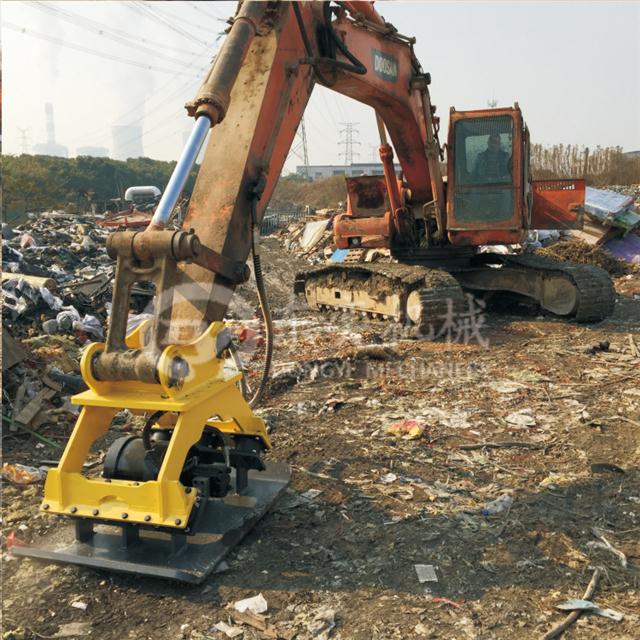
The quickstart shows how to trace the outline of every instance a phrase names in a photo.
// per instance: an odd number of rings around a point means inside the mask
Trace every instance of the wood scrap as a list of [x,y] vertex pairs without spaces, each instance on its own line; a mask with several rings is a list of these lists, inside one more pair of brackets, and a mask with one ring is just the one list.
[[[551,640],[558,637],[572,625],[576,622],[583,612],[582,610],[575,610],[568,614],[566,618],[560,623],[554,627],[543,636],[542,640]],[[595,592],[601,573],[600,568],[596,568],[590,581],[583,595],[583,600],[591,600]]]
[[540,444],[527,442],[511,441],[505,442],[486,442],[463,445],[458,445],[458,448],[464,450],[475,450],[487,448],[491,449],[510,448],[524,448],[536,450],[545,449],[549,447],[549,444]]

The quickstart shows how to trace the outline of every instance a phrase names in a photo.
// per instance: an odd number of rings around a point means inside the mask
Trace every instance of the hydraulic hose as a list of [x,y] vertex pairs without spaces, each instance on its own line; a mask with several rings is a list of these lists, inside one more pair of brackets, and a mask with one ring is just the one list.
[[248,402],[252,408],[258,404],[264,395],[270,372],[273,352],[273,324],[264,281],[258,244],[259,240],[259,229],[257,225],[257,203],[260,198],[262,189],[260,183],[252,190],[251,210],[252,224],[251,245],[255,280],[259,303],[265,329],[265,356],[262,375],[258,388]]
[[[335,82],[335,69],[342,69],[359,75],[363,75],[367,73],[367,69],[347,48],[333,28],[331,22],[331,11],[330,2],[328,1],[323,3],[323,16],[325,24],[324,41],[324,45],[327,50],[331,49],[327,36],[334,44],[348,59],[353,64],[349,64],[338,60],[333,57],[314,57],[310,40],[306,31],[300,10],[296,1],[292,3],[294,13],[308,58],[301,61],[307,64],[311,64],[319,81],[326,86],[332,86]],[[318,63],[325,63],[331,66],[334,72],[334,78],[331,82],[318,70]]]

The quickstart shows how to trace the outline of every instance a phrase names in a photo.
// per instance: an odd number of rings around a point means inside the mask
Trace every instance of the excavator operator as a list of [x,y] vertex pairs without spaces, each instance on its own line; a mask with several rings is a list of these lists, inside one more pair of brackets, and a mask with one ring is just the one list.
[[476,160],[474,171],[474,177],[480,182],[493,182],[506,180],[511,181],[511,158],[509,154],[501,148],[501,141],[499,133],[493,133],[489,135],[487,143],[487,149],[479,154]]

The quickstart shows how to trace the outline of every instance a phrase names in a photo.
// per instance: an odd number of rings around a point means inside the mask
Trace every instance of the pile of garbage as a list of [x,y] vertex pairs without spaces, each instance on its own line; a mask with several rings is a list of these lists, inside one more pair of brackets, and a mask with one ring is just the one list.
[[285,248],[291,253],[312,263],[319,263],[330,257],[333,252],[332,246],[333,242],[333,220],[338,211],[333,209],[317,209],[311,220],[297,221],[280,230],[279,237]]
[[602,249],[596,246],[591,245],[581,240],[567,238],[569,239],[562,239],[544,246],[540,249],[536,249],[535,253],[556,261],[593,265],[602,268],[614,277],[626,275],[631,272],[632,266]]
[[[53,211],[30,216],[28,222],[13,229],[3,224],[2,256],[3,260],[2,286],[4,299],[3,312],[3,325],[11,330],[14,335],[31,335],[42,332],[48,335],[72,335],[83,334],[94,340],[101,340],[105,337],[103,328],[108,315],[115,266],[113,260],[107,255],[105,243],[109,231],[96,226],[94,217]],[[139,287],[135,290],[134,305],[145,307],[153,290]]]
[[[115,265],[107,254],[105,241],[110,231],[97,226],[95,216],[50,211],[39,214],[30,214],[27,222],[13,228],[4,223],[2,228],[3,356],[3,421],[8,422],[11,429],[37,429],[46,422],[58,422],[62,413],[72,420],[77,409],[69,403],[68,396],[82,389],[83,384],[79,374],[80,351],[87,342],[104,340],[106,324],[109,314]],[[142,311],[153,295],[152,287],[137,286],[133,298],[134,311]]]
[[608,253],[626,262],[633,263],[640,263],[640,185],[632,185],[628,187],[615,186],[606,190],[587,187],[585,202],[585,221],[584,228],[580,231],[574,231],[573,235],[587,244],[601,248]]

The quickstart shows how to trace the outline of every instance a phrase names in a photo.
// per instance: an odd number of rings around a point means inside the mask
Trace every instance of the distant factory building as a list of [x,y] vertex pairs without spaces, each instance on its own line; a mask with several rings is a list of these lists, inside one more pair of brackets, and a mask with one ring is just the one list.
[[142,131],[142,127],[138,125],[130,125],[126,126],[112,126],[113,154],[114,159],[125,160],[128,158],[134,158],[143,157]]
[[[349,165],[300,165],[296,166],[296,174],[304,177],[308,177],[312,180],[334,176],[344,175],[349,177],[365,175],[383,175],[383,165],[380,163],[353,163]],[[401,169],[400,164],[394,164],[397,174]]]
[[97,146],[84,146],[77,148],[77,155],[80,156],[105,157],[108,157],[109,153],[109,149],[105,147]]
[[44,155],[62,157],[67,158],[69,154],[68,153],[68,147],[54,143],[41,143],[33,145],[33,153],[36,155]]

